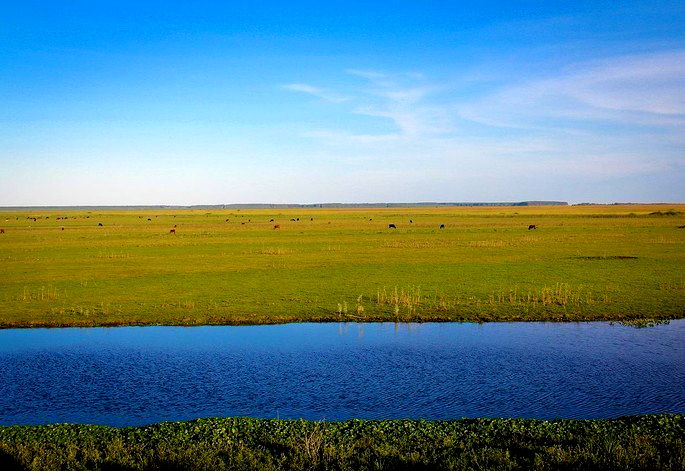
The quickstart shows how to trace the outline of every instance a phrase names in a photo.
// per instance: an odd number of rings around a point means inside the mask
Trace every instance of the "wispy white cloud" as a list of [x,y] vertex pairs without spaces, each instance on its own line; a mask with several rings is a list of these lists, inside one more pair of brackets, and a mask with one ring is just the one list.
[[335,93],[325,89],[302,83],[292,83],[282,86],[286,89],[292,91],[300,92],[312,95],[328,102],[335,103],[341,103],[349,100],[349,98]]
[[[646,175],[684,175],[685,167],[685,51],[618,57],[570,65],[554,74],[529,78],[511,77],[518,84],[498,87],[486,80],[475,98],[459,89],[466,81],[436,84],[421,74],[396,74],[366,70],[349,70],[345,72],[362,79],[354,93],[348,91],[350,97],[346,113],[376,118],[393,124],[393,130],[376,134],[331,128],[306,131],[304,137],[318,140],[334,159],[355,168],[366,168],[368,172],[385,174],[391,166],[398,181],[412,182],[406,175],[420,175],[423,180],[432,178],[446,186],[450,180],[475,193],[481,189],[471,181],[478,180],[518,185],[523,182],[543,194],[553,194],[561,184],[584,185]],[[535,176],[544,174],[548,180],[536,181]]]
[[[531,80],[520,85],[502,88],[480,100],[460,106],[460,116],[489,125],[519,127],[536,127],[546,118],[571,119],[587,123],[599,121],[626,125],[645,126],[680,127],[685,125],[685,51],[665,52],[612,58],[577,64],[553,76]],[[558,122],[562,126],[568,126],[569,122]],[[547,121],[545,126],[553,126]]]

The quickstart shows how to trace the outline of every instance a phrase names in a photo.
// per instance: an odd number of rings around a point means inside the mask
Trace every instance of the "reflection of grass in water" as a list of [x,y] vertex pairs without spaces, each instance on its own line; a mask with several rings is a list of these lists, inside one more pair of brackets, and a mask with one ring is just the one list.
[[[626,320],[647,317],[657,319],[683,317],[685,302],[685,233],[676,227],[685,223],[685,215],[649,216],[651,212],[671,210],[670,206],[594,206],[590,207],[432,208],[354,210],[222,211],[72,212],[58,221],[49,211],[34,215],[38,221],[26,220],[26,214],[2,214],[8,219],[0,243],[0,260],[3,276],[0,286],[0,326],[45,325],[199,324],[241,324],[304,321],[368,320],[459,321],[534,320]],[[538,230],[527,231],[528,224],[537,224]],[[682,212],[683,206],[673,205],[673,212]],[[387,230],[389,223],[397,224],[397,230]],[[281,230],[273,231],[273,223],[281,224]],[[167,233],[176,224],[176,235]]]
[[677,470],[685,460],[685,415],[658,415],[632,417],[610,420],[570,420],[548,421],[513,419],[468,419],[453,421],[414,421],[408,420],[376,421],[318,422],[229,418],[165,423],[136,428],[117,428],[65,424],[37,427],[0,427],[0,465],[5,469],[53,470],[64,469],[122,469],[131,470],[164,469],[227,470],[394,469],[651,469]]
[[643,328],[654,327],[660,325],[667,325],[671,322],[669,320],[659,319],[631,319],[633,320],[620,321],[619,324],[625,326],[633,327],[638,328]]

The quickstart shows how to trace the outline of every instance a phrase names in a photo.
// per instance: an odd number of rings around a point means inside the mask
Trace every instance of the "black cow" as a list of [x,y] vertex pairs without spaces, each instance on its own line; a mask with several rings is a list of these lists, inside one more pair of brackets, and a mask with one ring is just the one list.
[[445,227],[445,225],[444,224],[440,224],[439,229],[444,229]]
[[389,223],[388,228],[395,229],[396,229],[396,225],[394,224],[390,224]]
[[102,223],[98,223],[98,226],[101,227],[104,225]]
[[537,226],[533,224],[532,224],[528,226],[528,230],[532,230],[537,229]]

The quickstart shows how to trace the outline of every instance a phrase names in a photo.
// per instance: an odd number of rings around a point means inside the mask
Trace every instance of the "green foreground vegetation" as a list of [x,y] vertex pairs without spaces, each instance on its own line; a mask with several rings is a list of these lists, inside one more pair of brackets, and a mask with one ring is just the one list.
[[0,216],[0,267],[0,327],[147,325],[257,324],[308,321],[556,321],[662,319],[679,318],[685,316],[685,228],[685,206],[673,205],[630,206],[430,208],[329,210],[79,211],[3,212]]
[[5,470],[29,469],[34,470],[219,470],[226,469],[265,470],[288,469],[298,470],[393,469],[524,469],[685,470],[685,415],[658,415],[622,418],[613,420],[551,421],[484,419],[433,422],[419,421],[355,421],[332,423],[247,419],[206,419],[189,422],[163,423],[146,427],[122,429],[81,425],[54,425],[38,427],[0,427],[0,466]]

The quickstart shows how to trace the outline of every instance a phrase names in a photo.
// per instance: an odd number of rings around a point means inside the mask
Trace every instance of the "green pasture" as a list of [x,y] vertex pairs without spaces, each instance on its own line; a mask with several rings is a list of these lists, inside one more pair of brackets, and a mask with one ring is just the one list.
[[0,325],[4,327],[151,324],[251,324],[308,321],[410,321],[600,320],[667,319],[685,315],[685,228],[685,205],[623,206],[432,208],[347,210],[103,211],[4,211],[0,217]]

